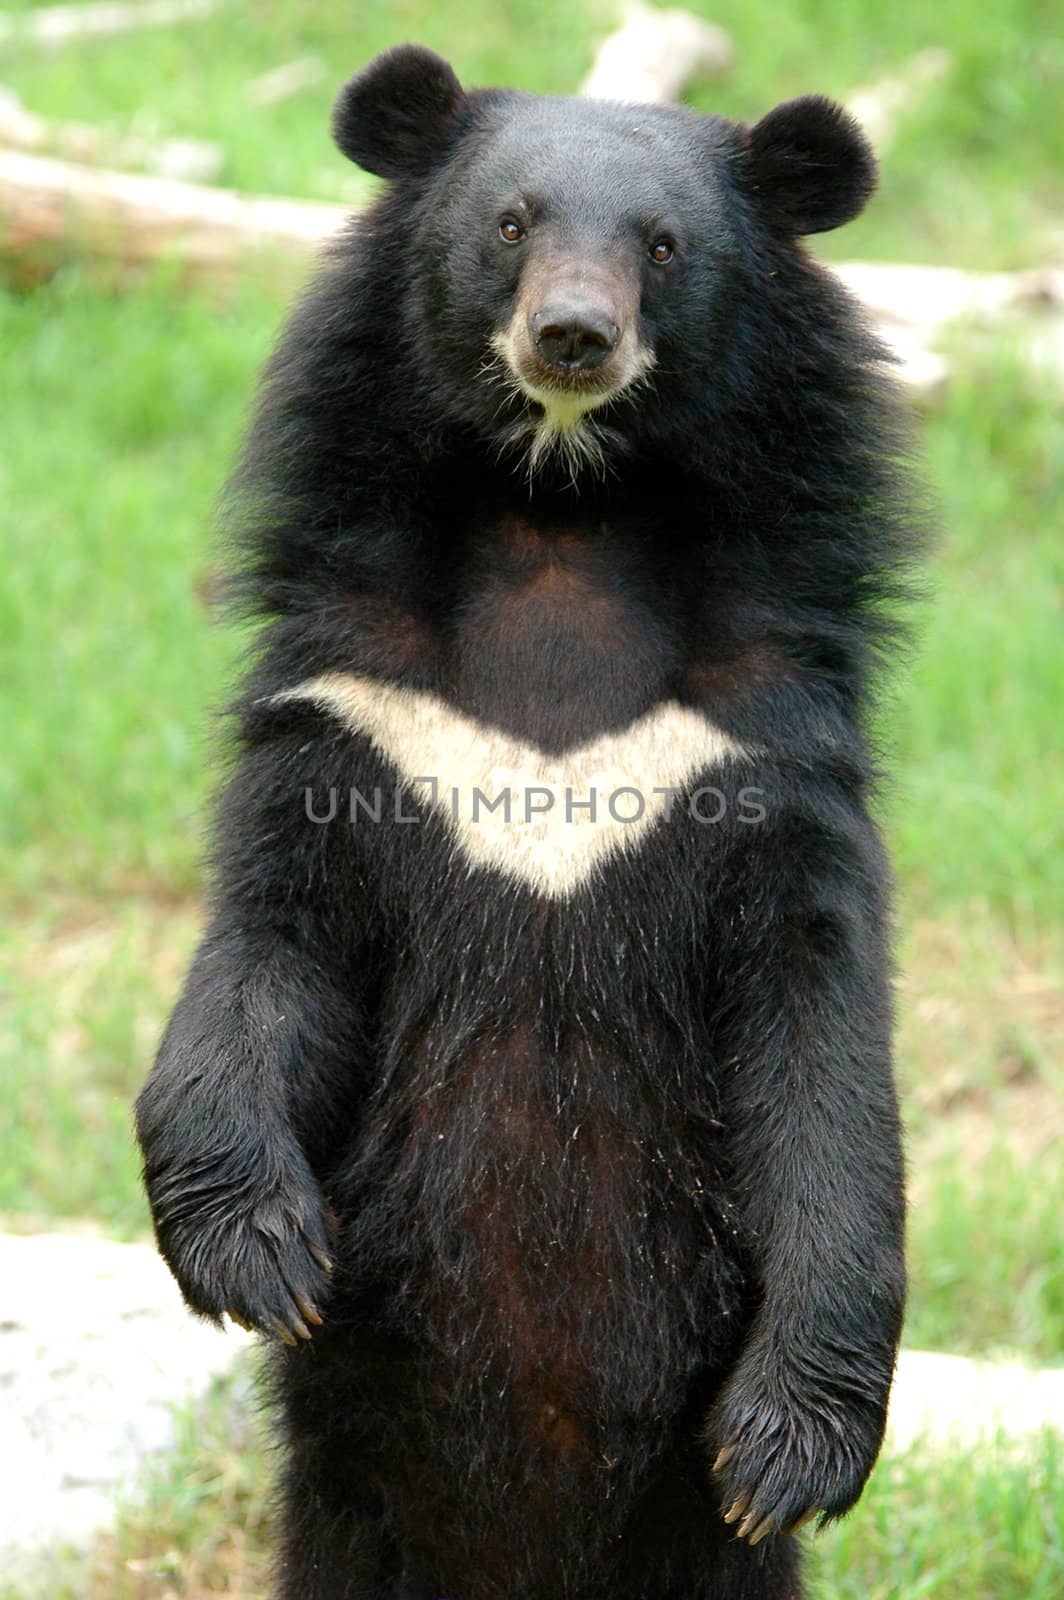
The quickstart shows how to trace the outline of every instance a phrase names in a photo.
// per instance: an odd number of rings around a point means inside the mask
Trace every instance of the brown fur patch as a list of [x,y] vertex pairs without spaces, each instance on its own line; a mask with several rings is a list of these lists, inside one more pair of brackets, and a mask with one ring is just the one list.
[[504,578],[483,596],[471,616],[478,629],[501,634],[510,642],[524,634],[534,643],[537,634],[558,624],[578,619],[582,638],[603,639],[622,648],[633,625],[629,611],[618,597],[605,592],[595,564],[598,542],[563,526],[545,527],[512,514],[499,520],[499,546],[511,557]]
[[698,701],[708,709],[724,702],[746,697],[773,683],[782,682],[794,676],[796,667],[779,649],[766,645],[756,645],[716,659],[704,658],[692,662],[685,671],[685,683]]
[[345,597],[330,608],[330,622],[334,623],[338,637],[351,637],[359,664],[363,669],[389,677],[400,677],[411,670],[422,672],[433,667],[439,657],[440,639],[435,629],[410,609],[378,597],[356,594]]

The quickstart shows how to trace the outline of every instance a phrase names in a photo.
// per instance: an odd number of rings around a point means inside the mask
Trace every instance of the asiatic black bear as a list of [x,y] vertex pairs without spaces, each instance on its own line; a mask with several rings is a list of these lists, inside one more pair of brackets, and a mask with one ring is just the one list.
[[684,110],[463,90],[445,61],[414,46],[380,56],[341,94],[334,125],[340,149],[390,185],[337,243],[274,355],[236,491],[243,600],[266,624],[239,704],[240,755],[219,808],[211,921],[137,1111],[160,1246],[194,1309],[279,1335],[277,1382],[287,1455],[279,1595],[291,1600],[791,1600],[799,1594],[797,1524],[842,1513],[857,1499],[880,1445],[904,1298],[902,1161],[892,1072],[887,869],[870,806],[869,685],[893,637],[891,611],[917,540],[896,400],[880,347],[845,294],[797,240],[855,217],[875,186],[874,157],[851,119],[820,97],[783,104],[753,127]]

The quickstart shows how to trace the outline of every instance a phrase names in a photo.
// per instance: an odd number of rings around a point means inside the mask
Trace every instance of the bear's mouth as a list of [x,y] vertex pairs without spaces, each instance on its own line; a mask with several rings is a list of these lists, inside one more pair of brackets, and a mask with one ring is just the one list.
[[603,403],[614,395],[624,385],[617,382],[613,358],[601,366],[591,371],[575,367],[571,368],[544,363],[534,355],[511,369],[517,382],[530,396],[539,400],[542,395],[550,400],[566,397],[581,401],[588,407]]
[[524,398],[540,408],[551,419],[553,426],[562,431],[577,426],[589,412],[609,403],[620,391],[615,384],[590,374],[556,375],[534,369],[513,373],[514,386]]
[[493,355],[488,374],[502,380],[510,393],[538,406],[553,432],[565,433],[579,427],[590,412],[607,405],[648,375],[654,363],[653,353],[639,345],[627,328],[612,351],[593,369],[543,362],[524,329],[511,327],[494,333],[490,342]]

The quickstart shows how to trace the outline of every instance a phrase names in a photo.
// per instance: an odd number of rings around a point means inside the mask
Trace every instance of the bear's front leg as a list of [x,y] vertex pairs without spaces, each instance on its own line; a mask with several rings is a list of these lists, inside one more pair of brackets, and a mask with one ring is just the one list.
[[137,1106],[137,1126],[145,1163],[145,1179],[160,1247],[192,1309],[215,1320],[227,1311],[239,1322],[293,1343],[319,1321],[331,1261],[324,1200],[293,1125],[301,1079],[317,1078],[330,1045],[321,1038],[336,1010],[308,952],[298,948],[291,934],[216,927],[204,939]]
[[725,1101],[739,1202],[762,1297],[744,1348],[709,1417],[709,1436],[724,1515],[751,1544],[810,1519],[839,1516],[856,1502],[881,1446],[904,1301],[904,1196],[899,1124],[891,1067],[891,1001],[886,943],[885,866],[874,830],[855,803],[825,822],[804,808],[771,816],[743,877],[741,908],[731,921],[743,941],[734,945]]
[[215,1320],[228,1310],[236,1320],[292,1343],[307,1337],[322,1315],[332,1260],[327,1211],[317,1174],[329,1172],[357,1117],[365,1069],[362,1002],[358,990],[364,955],[365,891],[350,828],[316,825],[304,802],[304,785],[331,782],[329,747],[304,724],[263,712],[256,700],[242,755],[222,798],[215,830],[212,918],[135,1109],[146,1183],[159,1245],[192,1309]]

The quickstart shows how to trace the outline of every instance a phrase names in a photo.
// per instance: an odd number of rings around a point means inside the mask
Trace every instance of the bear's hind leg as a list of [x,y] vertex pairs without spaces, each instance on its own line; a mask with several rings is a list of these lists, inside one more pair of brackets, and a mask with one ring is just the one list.
[[[753,1550],[737,1539],[727,1544],[716,1544],[712,1551],[704,1549],[692,1571],[698,1574],[668,1590],[668,1600],[801,1600],[804,1592],[799,1573],[800,1552],[793,1538],[785,1535],[773,1539]],[[662,1600],[660,1584],[655,1588],[651,1580],[642,1591],[641,1600]]]
[[[281,1485],[282,1514],[276,1572],[275,1600],[423,1600],[403,1580],[403,1562],[381,1498],[350,1429],[334,1420],[331,1426],[320,1415],[308,1414],[290,1389],[285,1404],[285,1465]],[[306,1358],[311,1352],[293,1351],[292,1359]]]
[[718,1545],[711,1552],[704,1549],[690,1566],[690,1577],[671,1582],[664,1594],[660,1582],[655,1583],[652,1577],[645,1579],[639,1590],[639,1600],[802,1600],[804,1592],[799,1573],[799,1551],[793,1538],[782,1536],[753,1550],[736,1539],[732,1545]]
[[699,1456],[666,1477],[650,1495],[631,1524],[616,1567],[616,1579],[610,1590],[613,1600],[802,1600],[802,1545],[790,1534],[770,1536],[753,1548],[722,1521],[722,1507]]
[[353,1496],[348,1483],[342,1490],[335,1479],[329,1484],[325,1473],[311,1477],[290,1465],[285,1481],[283,1521],[277,1567],[276,1600],[422,1600],[420,1592],[410,1590],[403,1581],[400,1555],[384,1523],[381,1507],[368,1495]]

